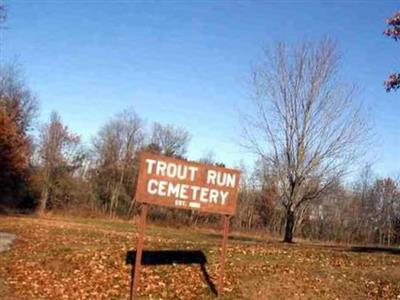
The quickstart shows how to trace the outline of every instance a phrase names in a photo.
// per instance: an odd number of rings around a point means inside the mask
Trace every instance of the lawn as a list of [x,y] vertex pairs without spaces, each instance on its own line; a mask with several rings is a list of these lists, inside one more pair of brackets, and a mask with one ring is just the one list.
[[[133,223],[100,219],[84,219],[53,216],[45,218],[23,217],[0,217],[0,230],[17,234],[17,238],[11,250],[0,253],[0,296],[5,299],[128,299],[131,267],[126,261],[127,251],[135,249],[136,229]],[[303,242],[291,245],[283,244],[276,240],[234,233],[229,240],[226,267],[225,290],[221,299],[400,299],[400,250],[386,251],[382,249],[356,248]],[[217,282],[220,239],[219,233],[215,231],[183,228],[179,229],[149,225],[146,230],[145,250],[201,250],[209,261],[204,270],[197,264],[180,264],[144,266],[141,273],[139,294],[141,299],[213,299],[214,295],[210,287]]]

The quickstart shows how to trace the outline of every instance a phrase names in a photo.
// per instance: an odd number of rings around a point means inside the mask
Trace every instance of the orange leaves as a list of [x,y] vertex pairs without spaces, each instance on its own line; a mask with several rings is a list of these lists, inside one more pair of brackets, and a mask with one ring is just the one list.
[[[18,239],[9,255],[8,260],[0,260],[0,277],[5,278],[5,283],[15,298],[22,299],[126,299],[129,293],[131,266],[125,264],[125,256],[127,251],[135,247],[136,238],[134,232],[120,232],[93,226],[80,225],[72,223],[18,218],[11,222],[0,219],[0,225],[6,224],[9,229],[14,228],[14,224],[19,223],[18,231]],[[204,281],[204,277],[198,265],[162,265],[158,266],[143,266],[139,294],[155,299],[192,299],[207,298],[210,293],[208,285]],[[167,246],[178,249],[193,247],[193,243],[185,242],[184,247],[173,240],[149,235],[145,242],[145,247],[149,249],[154,248],[163,249]],[[212,280],[216,282],[217,269],[213,266],[208,270]],[[227,291],[232,290],[233,281],[229,279],[227,283]]]
[[[125,264],[126,251],[134,249],[137,235],[131,229],[110,221],[89,225],[72,221],[50,220],[27,218],[0,218],[0,226],[1,230],[17,233],[17,239],[11,251],[0,254],[0,277],[13,299],[127,299],[129,292],[131,266]],[[377,253],[354,253],[348,248],[339,246],[296,244],[288,246],[277,242],[243,241],[232,239],[228,245],[224,291],[226,299],[400,299],[400,256]],[[143,266],[140,281],[139,296],[145,299],[210,299],[214,297],[199,265],[161,265]],[[206,267],[210,282],[217,284],[220,238],[199,231],[179,230],[149,226],[145,242],[145,249],[161,250],[174,249],[202,249],[206,255],[209,263]]]
[[2,107],[0,107],[0,176],[0,180],[2,177],[15,176],[21,176],[25,171],[28,165],[30,152],[29,147],[29,141],[25,134],[20,132],[17,124],[10,118]]

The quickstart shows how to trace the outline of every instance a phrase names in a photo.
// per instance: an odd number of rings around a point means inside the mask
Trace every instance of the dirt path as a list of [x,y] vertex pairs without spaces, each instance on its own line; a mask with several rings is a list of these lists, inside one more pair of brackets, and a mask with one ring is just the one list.
[[4,251],[9,249],[12,243],[16,237],[14,234],[4,233],[5,232],[0,232],[0,252]]

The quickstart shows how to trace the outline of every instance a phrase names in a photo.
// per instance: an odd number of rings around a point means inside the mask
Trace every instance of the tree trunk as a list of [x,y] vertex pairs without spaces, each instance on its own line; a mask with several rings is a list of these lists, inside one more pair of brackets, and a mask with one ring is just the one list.
[[44,213],[46,210],[47,202],[49,198],[50,188],[51,188],[50,173],[50,167],[46,165],[44,170],[43,177],[43,185],[42,190],[40,194],[40,197],[38,205],[36,212],[40,215]]
[[39,214],[43,214],[45,212],[46,208],[47,202],[49,191],[48,187],[46,186],[45,186],[42,191],[41,196],[38,207],[37,212]]
[[293,241],[293,235],[295,220],[294,212],[289,208],[286,212],[286,224],[285,229],[284,242],[287,243],[292,243]]

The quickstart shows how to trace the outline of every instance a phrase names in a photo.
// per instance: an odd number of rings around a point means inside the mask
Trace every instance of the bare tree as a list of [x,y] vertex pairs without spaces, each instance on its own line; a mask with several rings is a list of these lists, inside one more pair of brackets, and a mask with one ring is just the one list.
[[41,194],[38,212],[41,213],[51,204],[53,205],[57,197],[57,187],[62,181],[62,176],[65,174],[70,174],[79,166],[83,156],[79,149],[80,137],[70,133],[68,128],[63,124],[59,115],[55,111],[51,115],[50,122],[42,126],[40,131],[38,152],[40,168]]
[[279,195],[286,212],[285,242],[292,242],[296,219],[304,207],[327,191],[350,167],[362,154],[361,145],[367,140],[368,127],[354,99],[354,89],[349,87],[340,80],[338,73],[340,59],[335,45],[329,38],[317,43],[305,42],[296,47],[290,48],[282,43],[276,44],[272,51],[266,50],[264,61],[254,68],[252,77],[254,112],[248,112],[245,117],[244,132],[244,146],[259,155],[271,168],[278,183]]
[[152,127],[150,143],[150,148],[152,148],[158,152],[167,156],[173,156],[183,158],[187,151],[187,147],[189,143],[191,138],[189,133],[186,129],[167,124],[168,125],[163,125],[159,123],[154,123]]
[[96,174],[95,178],[98,194],[102,201],[104,206],[108,209],[110,215],[114,215],[117,208],[118,208],[121,197],[131,204],[135,185],[138,168],[137,159],[137,153],[143,147],[144,139],[144,133],[143,122],[137,114],[132,110],[126,110],[116,116],[102,128],[93,141],[96,164]]
[[7,17],[7,13],[6,8],[4,4],[0,3],[0,29],[2,29],[3,23],[5,23]]
[[[4,4],[2,3],[0,3],[0,37],[1,35],[1,31],[6,27],[2,24],[5,24],[7,17],[7,10]],[[1,39],[0,40],[0,50],[1,52],[1,47],[3,43]],[[1,66],[1,62],[0,60],[0,64]]]
[[29,88],[26,84],[20,67],[15,64],[9,64],[1,65],[0,63],[0,107],[4,108],[9,117],[17,124],[21,133],[25,133],[32,127],[32,123],[37,114],[38,106],[36,97],[34,96]]
[[208,164],[214,164],[216,163],[215,152],[212,150],[208,150],[200,157],[198,161],[201,163]]
[[376,221],[375,228],[379,229],[377,233],[379,244],[385,244],[386,241],[387,246],[390,246],[394,236],[395,236],[394,221],[396,217],[396,208],[400,201],[400,190],[397,182],[391,178],[377,179],[371,191],[374,207],[374,215],[372,219]]

